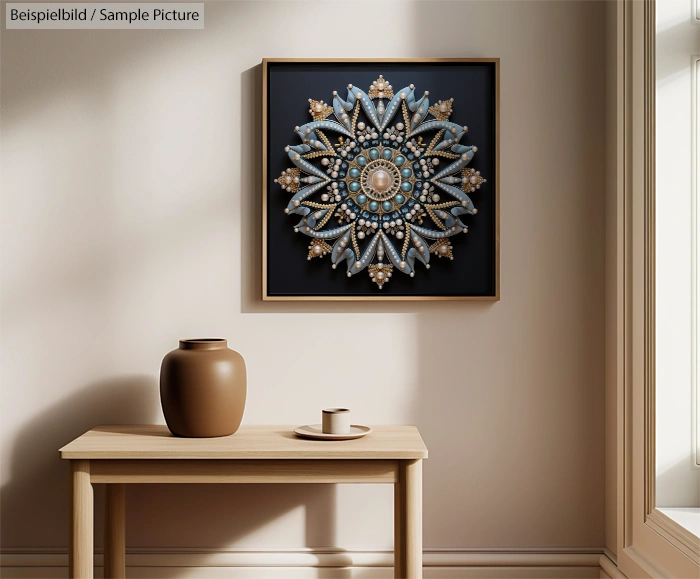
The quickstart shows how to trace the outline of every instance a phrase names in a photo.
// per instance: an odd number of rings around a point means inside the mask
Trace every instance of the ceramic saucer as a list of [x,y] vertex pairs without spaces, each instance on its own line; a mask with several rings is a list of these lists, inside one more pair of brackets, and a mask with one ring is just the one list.
[[321,440],[348,440],[360,438],[372,432],[371,428],[367,426],[355,425],[350,425],[350,433],[338,434],[331,434],[323,433],[320,423],[315,425],[305,425],[294,429],[294,433],[301,437],[305,438]]

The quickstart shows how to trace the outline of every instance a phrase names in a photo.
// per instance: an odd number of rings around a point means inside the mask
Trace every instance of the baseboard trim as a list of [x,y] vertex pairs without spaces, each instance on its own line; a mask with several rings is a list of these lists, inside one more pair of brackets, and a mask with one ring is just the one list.
[[614,561],[611,559],[607,553],[601,555],[599,562],[601,569],[612,579],[628,579],[626,575],[621,572]]
[[[386,579],[393,577],[393,551],[353,551],[310,549],[282,551],[261,551],[218,549],[130,549],[127,554],[128,576],[144,579],[163,579],[171,577],[199,579],[267,579],[277,577],[288,579]],[[489,549],[485,550],[457,549],[430,549],[424,551],[424,576],[429,579],[599,579],[602,548],[547,549]],[[5,578],[22,579],[61,579],[67,577],[68,554],[64,549],[10,549],[0,552],[0,575]],[[103,555],[98,551],[95,556],[95,577],[102,577]]]
[[[259,551],[224,549],[188,549],[129,549],[127,553],[127,567],[314,567],[393,567],[393,551],[351,551],[306,549],[278,551]],[[502,550],[433,549],[424,550],[424,567],[599,567],[603,548],[588,549],[550,549],[546,550],[526,549]],[[63,567],[68,565],[68,553],[64,550],[51,550],[17,549],[0,552],[0,567]],[[102,554],[98,551],[95,556],[95,566],[102,567]]]

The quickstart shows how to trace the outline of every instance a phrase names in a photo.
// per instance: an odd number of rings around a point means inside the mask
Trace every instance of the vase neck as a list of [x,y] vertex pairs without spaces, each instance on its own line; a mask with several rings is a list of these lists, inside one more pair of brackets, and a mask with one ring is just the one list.
[[187,339],[179,341],[179,348],[189,350],[210,350],[227,349],[227,340],[219,338],[202,338],[200,339]]

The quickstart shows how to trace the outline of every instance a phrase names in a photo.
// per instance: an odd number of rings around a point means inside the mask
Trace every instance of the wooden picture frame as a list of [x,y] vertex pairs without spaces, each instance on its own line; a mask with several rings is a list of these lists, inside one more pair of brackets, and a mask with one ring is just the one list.
[[[479,300],[496,301],[500,299],[500,274],[499,203],[499,58],[453,58],[443,59],[264,59],[262,65],[262,218],[262,301],[376,301]],[[307,146],[303,131],[294,135],[295,129],[312,126],[312,135],[321,134],[315,142],[311,139],[311,146],[318,145],[328,152],[332,146],[338,148],[343,141],[341,136],[335,145],[315,125],[319,125],[325,119],[315,115],[309,107],[313,106],[327,113],[333,108],[337,112],[336,103],[342,102],[353,117],[351,130],[354,139],[356,132],[355,122],[366,113],[360,98],[354,99],[353,94],[369,96],[361,90],[369,77],[378,79],[370,85],[369,98],[377,99],[377,88],[384,78],[379,75],[386,75],[386,83],[391,93],[392,76],[399,77],[398,87],[408,75],[416,76],[415,92],[429,90],[428,84],[451,88],[458,94],[443,94],[443,90],[437,90],[434,97],[422,96],[417,101],[414,95],[413,84],[409,85],[412,89],[407,100],[405,93],[388,96],[377,100],[383,104],[371,109],[381,113],[382,105],[388,109],[395,101],[399,107],[406,105],[399,98],[408,103],[403,113],[405,122],[413,122],[413,118],[405,116],[409,107],[415,107],[416,117],[421,111],[423,98],[427,109],[429,98],[432,105],[431,116],[428,120],[426,112],[411,133],[407,127],[405,134],[407,147],[409,138],[415,142],[414,136],[421,124],[438,124],[438,106],[450,108],[442,122],[452,133],[457,122],[468,125],[471,118],[479,115],[474,103],[483,103],[482,118],[475,119],[481,140],[487,142],[489,146],[480,154],[487,169],[482,179],[477,173],[477,184],[486,185],[475,195],[473,187],[469,194],[475,197],[474,204],[462,201],[465,212],[454,199],[439,189],[435,192],[413,190],[407,191],[404,212],[408,217],[405,224],[398,217],[395,221],[404,224],[388,231],[394,236],[375,234],[372,239],[390,240],[397,246],[399,238],[407,246],[409,241],[403,234],[414,234],[421,229],[417,220],[408,222],[408,218],[422,217],[428,222],[427,209],[449,204],[445,224],[456,222],[465,225],[459,218],[477,205],[485,206],[486,210],[477,216],[482,220],[473,227],[478,212],[464,216],[469,220],[469,235],[459,235],[454,226],[449,230],[445,229],[451,237],[470,239],[470,235],[478,240],[471,246],[460,243],[454,261],[433,259],[430,263],[424,265],[422,257],[426,255],[426,251],[446,258],[440,244],[448,246],[449,257],[452,258],[451,238],[447,243],[438,240],[430,248],[426,245],[422,249],[416,242],[416,250],[420,249],[421,255],[404,246],[400,256],[386,262],[360,264],[363,250],[359,250],[357,241],[363,233],[355,234],[359,220],[354,222],[340,214],[340,200],[335,204],[333,209],[323,209],[334,203],[332,198],[328,204],[315,203],[315,207],[321,207],[315,215],[323,214],[327,222],[338,216],[340,226],[352,231],[352,243],[356,251],[350,251],[359,258],[352,262],[355,258],[345,251],[349,256],[344,262],[341,253],[342,248],[323,245],[330,255],[330,259],[312,260],[312,257],[322,257],[315,244],[322,245],[313,238],[292,233],[291,229],[301,217],[307,231],[315,235],[305,220],[314,223],[308,215],[284,215],[281,211],[296,213],[296,208],[289,199],[305,187],[310,190],[314,187],[299,184],[294,188],[285,191],[276,179],[286,178],[284,171],[280,174],[279,169],[285,165],[294,171],[294,165],[304,162],[299,157],[315,153],[317,157],[335,157],[334,162],[338,162],[338,155],[322,152]],[[460,175],[465,183],[465,168],[474,179],[474,170],[468,165],[477,150],[466,137],[461,144],[459,138],[451,141],[453,148],[444,148],[446,161],[440,158],[433,173],[433,167],[428,166],[431,176],[421,181],[420,172],[413,168],[412,183],[416,188],[429,183],[439,185],[430,180],[434,174],[439,176],[445,164],[457,164],[459,160],[457,153],[466,147],[471,157],[465,162],[466,166],[453,174],[445,174],[443,178],[454,178]],[[366,155],[370,147],[377,147],[382,154],[390,146],[382,146],[386,132],[370,144],[368,132],[366,144],[359,145],[349,137],[345,143],[349,146],[354,143],[357,148],[348,151],[348,156],[342,160],[342,167],[348,171],[358,166],[346,166],[345,160]],[[379,220],[378,224],[381,233],[382,218],[388,220],[394,216],[403,217],[404,213],[396,212],[376,217],[370,209],[372,205],[370,200],[368,205],[354,205],[359,216],[368,215]],[[417,193],[430,193],[422,215],[413,216],[408,211],[409,206],[421,210]],[[297,169],[293,174],[297,179],[303,175],[305,179],[317,179],[319,188],[326,185],[317,177]],[[386,125],[385,130],[394,129],[402,123],[395,122],[401,119],[402,113],[397,111],[388,121],[395,123],[393,127]],[[340,122],[347,122],[350,130],[350,119],[341,120],[338,114],[329,113],[326,118],[340,126]],[[434,150],[425,142],[417,142],[430,152],[436,151],[442,143],[430,133],[429,137],[438,143]],[[369,269],[372,283],[356,279],[364,275],[362,269]],[[392,141],[393,155],[401,160],[401,147]],[[460,252],[464,251],[466,246],[468,255],[476,259],[458,261]],[[418,168],[418,159],[409,154],[410,159],[405,165]],[[310,243],[307,257],[298,238],[306,237],[305,243]],[[358,196],[347,200],[349,204],[363,198],[365,182]],[[392,209],[397,210],[396,199],[403,198],[402,189],[392,200]],[[380,280],[382,270],[393,274],[383,280],[383,292]],[[332,273],[330,264],[326,263],[323,270],[316,263],[332,260],[334,264]],[[412,253],[417,260],[409,264],[403,261],[404,256],[411,258]],[[461,111],[451,119],[452,102],[453,98],[455,113],[461,106]],[[377,255],[383,255],[384,245],[379,241]],[[348,188],[344,193],[351,195],[349,187],[356,184],[345,179]],[[280,145],[283,132],[288,143],[286,147]],[[406,185],[396,172],[396,184]],[[348,98],[345,102],[342,93],[348,85]],[[460,184],[461,188],[468,193],[470,185]],[[348,77],[343,85],[337,80],[342,76]],[[286,220],[286,228],[282,229],[280,216]],[[406,283],[409,277],[411,282],[417,278],[414,291],[411,283]],[[367,223],[368,239],[373,232],[369,228],[369,217]],[[433,263],[439,263],[438,267],[426,272]],[[436,269],[435,281],[427,280]],[[339,193],[328,186],[327,194]],[[386,243],[386,254],[390,253],[391,243]],[[343,235],[329,238],[336,243]],[[342,270],[347,268],[349,284]],[[452,277],[457,280],[453,287],[449,281]],[[290,161],[296,149],[296,162]],[[335,212],[333,216],[325,215],[324,211]],[[288,124],[291,118],[297,119],[295,124]],[[394,131],[396,135],[404,136],[403,132]],[[302,199],[301,206],[305,206],[308,201]],[[305,91],[306,98],[301,98],[301,91]],[[474,97],[466,103],[469,93]],[[327,105],[322,99],[331,99]],[[360,179],[366,179],[364,170]],[[279,252],[288,252],[280,258]],[[335,87],[335,91],[327,90],[331,86]],[[332,132],[328,137],[337,138]],[[354,90],[349,90],[349,81]],[[353,264],[359,271],[356,275]],[[441,137],[447,141],[449,135]],[[312,250],[316,251],[320,255],[314,255]],[[314,121],[309,120],[310,112]],[[298,147],[305,146],[304,152]],[[381,167],[374,172],[382,172]],[[474,228],[478,234],[472,235]],[[432,242],[436,239],[427,236]],[[399,273],[398,267],[405,270]],[[431,203],[431,199],[440,201]],[[348,108],[351,101],[356,101]],[[372,242],[365,242],[367,247]],[[321,145],[321,138],[325,144]]]

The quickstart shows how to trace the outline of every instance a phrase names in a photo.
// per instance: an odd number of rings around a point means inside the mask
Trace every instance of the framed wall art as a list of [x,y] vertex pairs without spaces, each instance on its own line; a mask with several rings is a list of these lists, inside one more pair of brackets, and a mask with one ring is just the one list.
[[270,59],[263,61],[262,119],[263,167],[263,300],[499,300],[499,59],[339,60],[304,60]]

